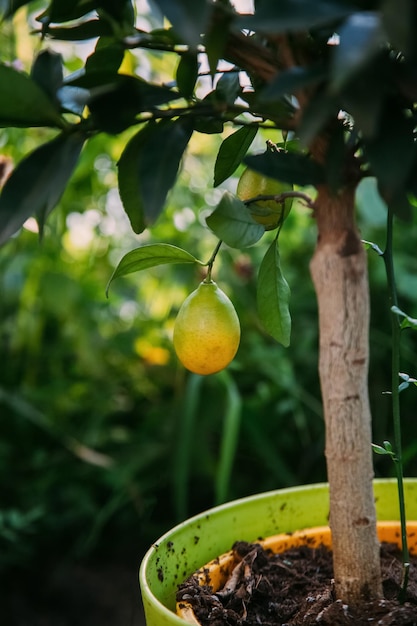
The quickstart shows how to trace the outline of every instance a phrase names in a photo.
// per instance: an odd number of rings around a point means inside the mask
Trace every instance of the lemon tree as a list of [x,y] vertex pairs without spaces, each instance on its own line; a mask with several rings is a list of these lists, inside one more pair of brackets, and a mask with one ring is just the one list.
[[229,298],[218,286],[214,281],[208,280],[200,283],[197,289],[188,296],[181,307],[175,322],[173,338],[174,347],[178,357],[184,366],[189,370],[197,374],[206,375],[215,373],[225,368],[233,359],[238,349],[240,338],[240,325],[238,317],[233,305]]
[[[243,172],[238,182],[236,194],[239,199],[246,201],[261,196],[279,196],[284,193],[292,191],[293,187],[291,184],[268,177],[248,167]],[[248,204],[248,208],[254,220],[265,227],[265,230],[272,230],[279,227],[287,217],[292,207],[293,198],[289,197],[279,201],[274,199],[260,200]]]

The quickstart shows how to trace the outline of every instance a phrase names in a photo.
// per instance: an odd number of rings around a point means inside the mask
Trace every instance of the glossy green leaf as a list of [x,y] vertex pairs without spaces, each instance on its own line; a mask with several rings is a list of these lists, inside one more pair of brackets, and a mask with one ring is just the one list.
[[46,217],[59,201],[77,163],[84,141],[84,137],[78,134],[68,135],[63,134],[38,148],[20,162],[7,180],[0,196],[0,244],[2,244],[19,229],[30,216],[36,215],[42,224]]
[[379,52],[384,41],[385,37],[380,20],[379,12],[363,11],[354,14],[349,17],[340,29],[339,34],[340,38],[339,45],[334,47],[331,72],[331,89],[337,91],[360,69],[369,63],[369,60]]
[[258,125],[254,125],[244,126],[237,131],[227,137],[222,143],[218,152],[214,169],[214,186],[217,186],[232,175],[242,161],[254,139],[258,130]]
[[376,444],[371,444],[373,452],[380,455],[386,455],[390,456],[392,455],[392,451],[388,451],[386,448]]
[[127,144],[118,163],[118,176],[119,190],[124,208],[130,220],[134,232],[140,233],[157,219],[165,204],[168,193],[174,184],[177,176],[183,154],[192,135],[192,127],[186,122],[178,121],[162,121],[158,123],[150,123],[135,135]]
[[186,43],[195,48],[200,43],[201,37],[201,33],[205,32],[210,12],[210,4],[204,0],[175,0],[175,3],[171,0],[153,0],[170,22],[174,29],[183,40]]
[[29,127],[38,126],[63,127],[65,123],[55,106],[40,86],[25,73],[19,72],[8,66],[0,65],[0,127]]
[[110,279],[106,289],[107,296],[111,284],[115,278],[163,264],[184,263],[196,263],[204,266],[204,264],[188,252],[178,247],[168,244],[160,243],[162,244],[151,244],[140,247],[129,252],[123,257],[114,271]]
[[212,214],[206,218],[207,225],[216,235],[220,239],[232,248],[242,248],[250,246],[254,244],[261,238],[265,231],[264,227],[253,220],[248,209],[245,204],[234,196],[229,192],[225,192],[216,208]]
[[291,327],[291,319],[289,310],[290,288],[282,273],[279,254],[278,241],[274,240],[268,250],[261,264],[259,271],[257,289],[257,303],[259,316],[261,321],[268,333],[285,347],[288,347],[290,343]]
[[295,152],[279,152],[265,151],[264,153],[247,157],[243,160],[250,168],[272,178],[300,186],[319,184],[325,182],[325,173],[323,168],[306,155]]

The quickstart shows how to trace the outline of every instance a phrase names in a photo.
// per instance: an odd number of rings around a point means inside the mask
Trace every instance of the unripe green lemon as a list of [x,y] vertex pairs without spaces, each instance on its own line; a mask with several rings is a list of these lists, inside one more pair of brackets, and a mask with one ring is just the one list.
[[204,281],[186,299],[179,310],[174,326],[173,343],[178,358],[187,369],[197,374],[206,375],[217,372],[225,368],[233,359],[237,351],[240,340],[240,326],[237,314],[232,303],[226,294],[212,281]]
[[[259,195],[277,195],[294,190],[291,184],[267,177],[247,167],[243,172],[238,182],[236,196],[243,201],[253,198]],[[287,217],[291,209],[293,198],[288,198],[281,202],[277,202],[273,200],[258,201],[257,203],[250,203],[248,207],[254,220],[258,223],[264,226],[266,230],[271,230],[277,228]]]

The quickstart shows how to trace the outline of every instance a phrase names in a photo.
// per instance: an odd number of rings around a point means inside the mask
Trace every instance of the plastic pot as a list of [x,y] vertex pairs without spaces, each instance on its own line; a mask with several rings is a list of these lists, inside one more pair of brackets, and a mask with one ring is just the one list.
[[[145,555],[140,568],[140,583],[147,626],[184,626],[184,620],[176,614],[176,587],[196,570],[229,550],[236,540],[252,541],[282,533],[291,533],[318,526],[327,526],[329,507],[328,484],[316,484],[274,491],[237,500],[214,508],[191,518],[172,529],[155,542]],[[398,521],[399,517],[396,480],[375,480],[374,489],[378,520]],[[417,520],[417,479],[406,479],[404,485],[408,520]]]

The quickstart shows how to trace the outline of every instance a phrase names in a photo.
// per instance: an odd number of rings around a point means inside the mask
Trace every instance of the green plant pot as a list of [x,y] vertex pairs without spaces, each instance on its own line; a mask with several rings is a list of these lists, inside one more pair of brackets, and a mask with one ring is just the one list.
[[[184,621],[175,614],[177,586],[196,570],[218,556],[228,551],[236,540],[252,541],[279,533],[294,531],[327,524],[329,511],[328,484],[311,485],[279,490],[241,499],[216,507],[189,519],[169,531],[153,544],[146,554],[141,564],[139,578],[147,626],[184,626]],[[396,480],[375,480],[374,487],[378,520],[399,520],[397,488]],[[417,479],[406,479],[404,485],[408,520],[417,520]]]

